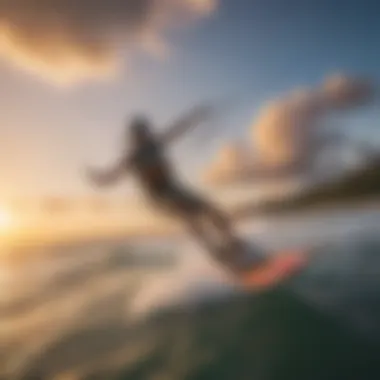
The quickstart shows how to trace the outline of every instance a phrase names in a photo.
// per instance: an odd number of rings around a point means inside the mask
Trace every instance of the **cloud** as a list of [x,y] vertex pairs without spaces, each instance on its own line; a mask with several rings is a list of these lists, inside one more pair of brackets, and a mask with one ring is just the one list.
[[259,115],[250,128],[248,137],[245,142],[235,143],[234,147],[228,145],[230,154],[225,154],[225,148],[221,149],[211,164],[202,175],[207,183],[218,184],[239,180],[245,180],[258,175],[277,174],[286,171],[294,171],[307,168],[318,152],[332,141],[326,133],[319,128],[324,118],[332,112],[357,106],[368,102],[374,97],[374,89],[371,83],[367,81],[342,75],[335,75],[325,79],[321,86],[314,89],[300,89],[291,92],[282,98],[274,100],[263,107]]
[[338,74],[327,78],[324,83],[321,90],[328,104],[332,105],[334,108],[355,106],[370,101],[374,94],[374,88],[373,83],[363,78],[350,78],[346,76]]
[[165,33],[172,28],[181,27],[200,18],[210,15],[217,7],[217,0],[15,0],[1,0],[0,5],[0,54],[3,59],[19,67],[59,82],[70,82],[102,76],[107,77],[116,74],[121,58],[121,51],[131,54],[137,50],[160,57],[164,56],[168,50]]
[[240,142],[229,142],[224,145],[219,151],[217,156],[215,160],[209,169],[205,172],[204,179],[208,182],[217,182],[228,181],[233,174],[235,177],[241,172],[245,172],[245,166],[250,162],[248,150],[244,143]]

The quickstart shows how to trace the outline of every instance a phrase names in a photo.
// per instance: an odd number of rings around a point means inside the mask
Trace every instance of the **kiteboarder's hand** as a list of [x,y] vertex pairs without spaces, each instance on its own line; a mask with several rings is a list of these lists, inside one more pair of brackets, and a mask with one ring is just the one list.
[[86,176],[89,180],[91,182],[95,185],[98,186],[103,186],[108,182],[106,176],[101,172],[92,168],[86,168]]
[[99,170],[91,168],[87,168],[86,172],[87,176],[95,185],[100,186],[108,186],[114,184],[124,176],[126,172],[128,167],[125,159],[123,158],[112,167],[105,170]]
[[162,136],[162,142],[169,143],[186,133],[191,129],[196,127],[203,122],[212,117],[215,111],[215,107],[208,105],[201,105],[194,108],[187,114],[175,122],[169,127],[165,131]]

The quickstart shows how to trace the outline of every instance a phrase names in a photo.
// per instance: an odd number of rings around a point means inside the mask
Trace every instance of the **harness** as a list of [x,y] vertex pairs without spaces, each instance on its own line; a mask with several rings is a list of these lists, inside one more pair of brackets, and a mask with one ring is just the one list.
[[141,181],[144,186],[150,190],[159,190],[165,187],[172,182],[171,169],[162,153],[160,145],[155,142],[153,142],[137,152],[134,161],[134,168],[135,174]]

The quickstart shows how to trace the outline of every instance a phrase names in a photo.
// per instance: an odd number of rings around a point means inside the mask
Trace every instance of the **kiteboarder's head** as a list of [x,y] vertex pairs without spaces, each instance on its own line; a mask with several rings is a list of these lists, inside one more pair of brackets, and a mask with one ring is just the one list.
[[149,141],[153,138],[153,135],[150,122],[145,117],[141,116],[136,116],[132,121],[128,129],[129,129],[129,133],[133,142],[133,143],[138,144],[145,143]]

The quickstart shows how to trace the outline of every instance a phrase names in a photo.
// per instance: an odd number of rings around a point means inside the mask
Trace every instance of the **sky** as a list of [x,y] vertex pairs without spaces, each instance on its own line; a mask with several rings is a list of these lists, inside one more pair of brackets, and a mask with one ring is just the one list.
[[[236,100],[231,110],[218,120],[220,132],[206,143],[190,137],[173,152],[182,173],[191,179],[198,178],[199,171],[216,155],[220,145],[227,141],[246,138],[250,127],[268,101],[285,95],[294,90],[319,86],[330,75],[339,74],[368,77],[375,84],[380,76],[379,53],[380,40],[379,5],[376,1],[330,1],[218,0],[108,1],[87,0],[80,2],[15,0],[0,2],[0,150],[2,155],[0,196],[5,199],[14,196],[43,196],[53,194],[86,194],[93,191],[83,177],[83,168],[88,164],[103,166],[111,164],[120,153],[124,125],[133,114],[143,112],[153,119],[159,129],[187,109],[200,102],[228,96]],[[379,139],[377,128],[379,113],[375,105],[343,116],[347,133],[363,136],[372,141]]]

